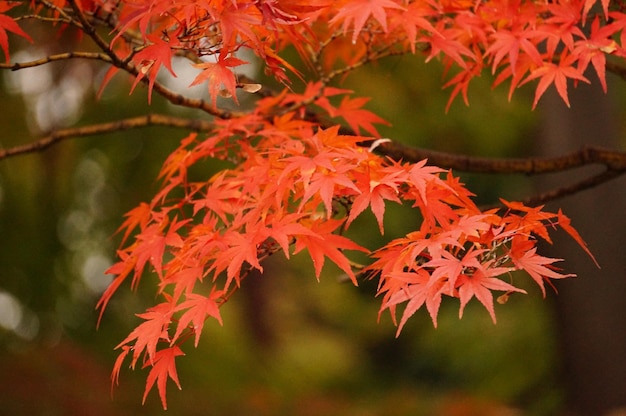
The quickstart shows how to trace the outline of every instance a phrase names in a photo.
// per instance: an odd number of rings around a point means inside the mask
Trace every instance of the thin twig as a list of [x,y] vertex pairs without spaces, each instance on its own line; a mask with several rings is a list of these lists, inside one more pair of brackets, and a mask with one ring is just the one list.
[[529,206],[536,206],[544,204],[547,202],[569,196],[597,186],[607,182],[624,174],[624,171],[618,171],[609,169],[598,174],[584,179],[571,185],[560,187],[523,200],[524,203]]
[[208,121],[193,119],[187,119],[157,114],[149,114],[147,115],[110,122],[59,130],[54,131],[34,142],[5,149],[0,149],[0,160],[14,156],[33,153],[42,151],[57,143],[69,138],[84,137],[126,130],[151,126],[160,126],[171,127],[196,131],[211,131],[214,125]]
[[39,66],[55,61],[59,61],[73,59],[84,59],[99,60],[104,62],[111,63],[111,59],[109,55],[103,53],[93,52],[70,52],[66,53],[63,53],[52,55],[32,61],[27,62],[7,63],[0,63],[0,69],[9,69],[13,71]]

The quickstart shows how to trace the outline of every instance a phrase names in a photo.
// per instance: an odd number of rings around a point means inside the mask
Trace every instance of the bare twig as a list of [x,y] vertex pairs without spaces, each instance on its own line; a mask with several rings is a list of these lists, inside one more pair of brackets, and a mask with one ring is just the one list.
[[33,153],[42,151],[55,144],[69,138],[84,137],[150,126],[162,126],[178,128],[196,131],[209,131],[213,129],[212,123],[205,121],[192,119],[192,120],[157,114],[150,114],[111,122],[73,128],[64,129],[55,131],[40,139],[34,142],[5,149],[0,149],[0,160],[14,156]]
[[596,175],[592,176],[570,185],[557,188],[526,199],[522,202],[529,206],[537,206],[545,203],[554,200],[581,192],[588,189],[598,186],[620,176],[625,173],[624,171],[606,170]]
[[64,53],[52,55],[32,61],[27,62],[7,63],[0,63],[0,69],[9,69],[13,71],[39,66],[55,61],[59,61],[73,59],[84,59],[99,60],[104,62],[111,63],[111,59],[109,55],[95,52],[67,52],[69,53]]

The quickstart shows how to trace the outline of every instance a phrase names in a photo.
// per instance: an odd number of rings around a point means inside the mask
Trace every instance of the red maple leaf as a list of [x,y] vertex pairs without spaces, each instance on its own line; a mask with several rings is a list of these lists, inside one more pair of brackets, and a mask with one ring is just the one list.
[[425,304],[433,323],[434,327],[437,327],[437,318],[444,286],[444,282],[438,282],[432,283],[430,276],[424,269],[419,269],[414,272],[398,272],[390,274],[386,279],[398,280],[402,281],[405,286],[395,292],[390,296],[388,301],[383,304],[381,309],[392,308],[396,305],[409,300],[405,308],[396,333],[397,338],[408,319]]
[[433,268],[431,276],[432,281],[446,280],[449,286],[449,292],[451,293],[455,287],[457,279],[462,275],[467,268],[476,268],[480,267],[480,263],[477,257],[487,251],[484,249],[478,250],[472,247],[465,253],[462,258],[459,258],[448,251],[441,251],[441,258],[434,258],[423,265],[424,267]]
[[159,276],[162,276],[163,256],[167,246],[172,246],[176,247],[182,245],[182,238],[176,231],[190,221],[189,219],[180,221],[172,220],[166,232],[162,229],[167,226],[168,221],[166,217],[162,222],[149,225],[137,236],[138,243],[134,251],[137,259],[135,269],[135,274],[141,274],[147,262],[151,264]]
[[619,25],[604,25],[600,26],[600,20],[597,15],[592,24],[589,39],[580,40],[575,43],[573,53],[579,57],[578,68],[582,74],[584,73],[589,63],[591,62],[605,93],[607,92],[606,75],[606,53],[612,53],[617,49],[618,45],[612,38],[618,26]]
[[171,64],[173,53],[170,43],[166,42],[156,35],[147,35],[147,39],[152,43],[133,56],[132,60],[137,68],[138,73],[131,88],[131,93],[139,82],[147,75],[149,80],[148,102],[151,102],[152,90],[161,66],[164,66],[175,78],[176,76],[173,70]]
[[297,237],[295,245],[295,254],[307,248],[314,265],[316,277],[319,278],[322,269],[325,261],[326,256],[332,261],[351,278],[352,282],[357,286],[357,281],[352,269],[351,264],[347,257],[342,253],[344,249],[368,252],[368,250],[355,243],[351,240],[345,237],[333,233],[344,221],[332,220],[316,221],[311,224],[310,229],[316,234],[312,235],[302,235]]
[[538,35],[536,31],[529,30],[521,25],[510,31],[502,28],[491,35],[493,42],[489,48],[484,52],[493,56],[492,72],[495,73],[497,68],[504,58],[508,57],[508,64],[514,74],[516,71],[516,67],[520,51],[528,55],[535,65],[541,65],[543,60],[536,46],[538,40],[534,38],[546,35]]
[[357,181],[361,193],[355,197],[351,207],[348,219],[348,225],[357,217],[369,206],[377,220],[381,234],[385,233],[383,221],[385,209],[385,200],[402,203],[398,196],[398,187],[406,178],[405,171],[396,165],[382,170],[380,178],[368,164],[367,170],[358,176]]
[[175,362],[175,357],[185,355],[178,346],[174,346],[157,351],[154,356],[152,361],[145,361],[143,368],[150,366],[152,367],[148,375],[142,403],[145,403],[148,394],[156,382],[158,391],[164,410],[167,410],[166,393],[166,385],[168,378],[171,378],[180,390],[181,388],[177,373]]
[[470,275],[466,274],[461,274],[457,280],[458,291],[461,304],[459,312],[459,318],[461,318],[465,307],[472,297],[476,297],[488,311],[495,324],[496,320],[493,302],[492,290],[511,292],[527,293],[523,290],[515,287],[497,278],[489,276],[501,274],[501,268],[489,269],[479,269]]
[[232,56],[228,57],[221,54],[216,62],[207,62],[199,64],[194,64],[194,67],[204,69],[196,77],[190,85],[192,86],[207,82],[209,94],[211,98],[214,107],[216,102],[218,96],[232,97],[237,102],[236,92],[237,82],[235,75],[230,68],[246,64],[247,62]]
[[186,312],[179,317],[177,329],[172,338],[171,343],[175,342],[183,331],[192,323],[192,329],[195,334],[195,340],[194,345],[198,346],[200,336],[205,322],[208,317],[212,317],[218,321],[222,326],[222,319],[219,310],[218,300],[224,295],[224,291],[213,289],[208,296],[192,293],[186,294],[186,300],[178,305],[175,310],[177,311],[186,310]]
[[527,83],[527,82],[538,78],[540,79],[536,90],[533,105],[534,110],[540,98],[551,84],[554,84],[559,94],[568,107],[570,106],[567,90],[567,80],[568,78],[589,83],[588,79],[584,77],[580,70],[573,65],[577,62],[578,57],[568,53],[566,49],[561,53],[558,63],[549,62],[545,62],[544,65],[532,71],[524,81],[520,85]]
[[168,300],[148,309],[145,313],[136,315],[146,321],[135,328],[116,348],[120,348],[134,341],[132,349],[133,355],[131,366],[134,366],[139,357],[145,350],[147,354],[148,360],[153,361],[157,352],[156,348],[159,341],[169,341],[168,330],[170,324],[172,320],[173,309],[172,305]]
[[559,226],[571,236],[583,249],[591,258],[593,260],[597,267],[600,267],[599,264],[589,249],[587,245],[578,232],[571,225],[571,221],[568,217],[564,215],[560,208],[557,214]]
[[342,6],[338,13],[331,19],[330,23],[343,22],[342,29],[346,34],[351,23],[353,23],[354,30],[351,42],[355,43],[367,21],[372,15],[382,27],[385,32],[387,32],[387,13],[385,9],[396,9],[401,10],[404,8],[391,0],[351,0]]
[[538,255],[536,252],[535,242],[520,237],[518,238],[513,238],[511,248],[509,252],[512,260],[516,267],[521,270],[525,270],[533,279],[541,289],[544,297],[546,296],[544,281],[549,278],[558,279],[576,276],[573,274],[563,274],[556,272],[554,266],[550,265],[563,259],[549,258]]
[[362,108],[370,99],[366,97],[360,97],[352,99],[347,96],[345,96],[338,107],[334,109],[330,115],[333,117],[343,117],[354,132],[358,134],[360,133],[362,129],[366,131],[375,137],[379,137],[380,136],[373,124],[377,124],[390,125],[387,121],[376,115],[370,111]]
[[9,48],[7,31],[23,37],[32,43],[32,40],[29,35],[22,30],[12,17],[2,14],[18,5],[19,3],[2,2],[0,5],[0,46],[2,49],[6,58],[7,64],[10,60]]

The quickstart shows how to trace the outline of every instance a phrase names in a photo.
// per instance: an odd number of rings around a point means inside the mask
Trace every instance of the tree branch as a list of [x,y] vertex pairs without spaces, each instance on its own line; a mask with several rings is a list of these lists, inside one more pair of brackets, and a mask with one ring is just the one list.
[[[583,191],[607,182],[626,173],[626,152],[588,146],[574,152],[562,156],[541,158],[488,158],[454,154],[410,147],[393,141],[387,141],[377,146],[373,151],[399,161],[417,162],[427,158],[430,164],[443,168],[472,173],[537,175],[561,172],[590,165],[599,165],[606,167],[604,171],[569,185],[563,186],[526,199],[524,203],[530,206],[540,205],[550,201]],[[361,144],[371,146],[373,142],[369,141]]]
[[[401,160],[409,162],[417,162],[427,158],[429,163],[446,169],[475,173],[502,174],[515,174],[534,175],[559,172],[594,164],[604,165],[607,169],[626,173],[626,152],[612,150],[589,146],[565,155],[548,158],[489,158],[455,154],[411,147],[395,141],[389,141],[376,146],[375,151],[380,154],[396,160]],[[371,146],[372,141],[362,142],[363,146]]]
[[16,146],[6,149],[0,149],[0,160],[14,156],[38,152],[42,151],[53,145],[58,143],[66,139],[76,137],[83,137],[151,126],[164,126],[191,130],[196,131],[210,131],[214,128],[211,122],[196,119],[192,120],[157,114],[148,114],[148,115],[125,119],[112,122],[91,125],[54,131],[46,136],[32,143]]
[[104,62],[111,63],[111,59],[109,55],[103,53],[91,52],[69,52],[49,56],[39,59],[33,61],[9,64],[11,63],[0,63],[0,69],[9,69],[13,71],[39,66],[55,61],[59,61],[79,58],[82,59],[86,59],[99,60]]
[[602,184],[620,176],[625,173],[623,171],[607,170],[600,173],[570,185],[557,188],[526,199],[522,202],[529,206],[536,206],[544,204],[547,202],[578,193]]

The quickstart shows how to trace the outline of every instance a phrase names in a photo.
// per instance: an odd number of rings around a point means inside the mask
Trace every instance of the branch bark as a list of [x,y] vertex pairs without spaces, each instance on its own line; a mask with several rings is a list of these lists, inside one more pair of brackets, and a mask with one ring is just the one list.
[[211,122],[193,119],[187,119],[157,114],[148,114],[148,115],[119,120],[111,122],[58,130],[51,133],[34,142],[5,149],[0,150],[0,160],[14,156],[40,152],[55,144],[69,138],[84,137],[126,130],[151,126],[161,126],[192,130],[193,131],[210,131],[214,128]]
[[[429,163],[443,168],[466,172],[494,174],[515,174],[534,175],[558,172],[593,164],[603,165],[610,170],[621,172],[626,171],[626,152],[612,150],[590,146],[584,147],[577,151],[556,157],[544,158],[531,157],[527,158],[489,158],[455,154],[411,147],[398,142],[388,141],[379,145],[375,150],[378,153],[396,160],[403,160],[409,162],[417,162],[427,158]],[[372,142],[363,142],[363,146],[370,146]]]
[[[430,164],[446,169],[470,173],[538,175],[562,172],[591,165],[603,166],[605,170],[600,173],[564,186],[559,187],[528,198],[523,201],[526,205],[535,206],[589,189],[605,183],[626,173],[626,152],[591,146],[586,146],[576,151],[557,157],[501,158],[488,158],[453,154],[410,147],[397,142],[389,141],[380,144],[375,150],[379,154],[387,156],[395,160],[402,160],[410,162],[417,162],[427,158]],[[372,142],[363,142],[366,145]]]
[[94,52],[80,52],[71,52],[52,55],[39,59],[27,62],[5,63],[0,63],[0,69],[9,69],[13,71],[44,65],[51,62],[74,59],[82,59],[99,60],[108,63],[112,63],[110,56],[106,54]]

